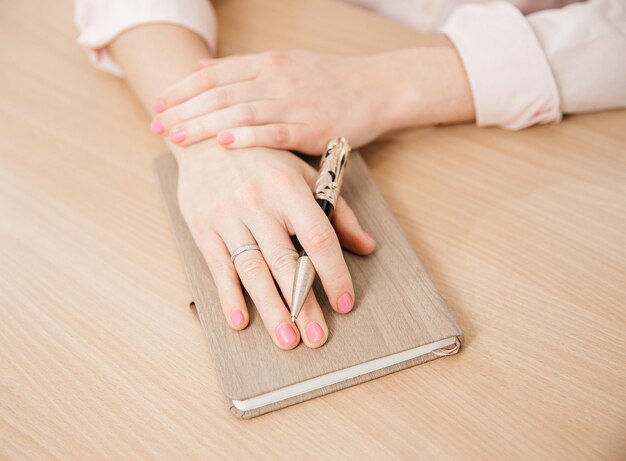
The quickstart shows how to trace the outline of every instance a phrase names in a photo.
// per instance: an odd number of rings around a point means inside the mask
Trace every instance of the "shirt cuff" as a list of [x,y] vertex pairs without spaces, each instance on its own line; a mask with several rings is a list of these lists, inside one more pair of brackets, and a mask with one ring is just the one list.
[[214,10],[208,0],[179,0],[175,1],[117,0],[104,1],[92,0],[77,0],[75,4],[75,23],[80,32],[77,42],[88,50],[88,56],[94,66],[118,76],[122,76],[122,71],[108,51],[107,46],[116,36],[125,31],[139,25],[153,23],[166,23],[178,25],[189,29],[198,34],[207,44],[211,50],[215,53],[217,41],[217,23]]
[[496,2],[488,4],[470,4],[458,7],[441,29],[456,46],[468,75],[475,105],[477,125],[482,126],[497,125],[508,129],[517,130],[533,125],[559,122],[562,117],[559,106],[559,92],[550,67],[536,36],[520,11],[508,3]]

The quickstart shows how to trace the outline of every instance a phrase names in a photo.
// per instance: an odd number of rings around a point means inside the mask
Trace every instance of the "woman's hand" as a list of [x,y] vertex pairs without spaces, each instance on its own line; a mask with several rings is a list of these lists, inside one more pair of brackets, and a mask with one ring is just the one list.
[[185,146],[215,136],[221,144],[230,148],[257,146],[296,150],[304,153],[320,155],[330,139],[339,136],[346,137],[353,146],[360,146],[393,127],[393,116],[389,112],[392,95],[398,91],[394,83],[402,69],[402,61],[397,57],[390,59],[384,55],[357,57],[348,57],[319,54],[302,51],[287,51],[225,58],[207,61],[203,68],[166,90],[154,104],[154,109],[158,114],[151,124],[152,133],[166,135],[175,143]]
[[185,146],[213,137],[228,148],[259,146],[293,150],[309,154],[321,155],[328,141],[337,136],[346,137],[356,148],[389,131],[411,126],[471,120],[475,115],[467,76],[455,48],[445,41],[442,46],[402,50],[370,56],[337,56],[300,51],[274,52],[209,60],[205,60],[204,67],[166,90],[152,107],[157,114],[150,128],[154,134],[168,135],[172,142]]
[[[314,348],[324,344],[328,336],[328,329],[320,307],[312,291],[294,325],[278,290],[289,304],[298,255],[289,236],[296,235],[315,266],[331,305],[337,312],[346,313],[351,310],[355,298],[351,277],[343,257],[340,244],[359,254],[367,254],[374,250],[374,241],[360,226],[352,211],[343,200],[338,201],[331,224],[314,199],[312,189],[316,176],[315,170],[298,157],[282,151],[258,148],[228,152],[212,139],[178,151],[179,175],[178,197],[181,211],[197,244],[204,256],[217,287],[223,311],[230,326],[237,330],[245,328],[249,320],[240,280],[254,302],[268,332],[277,346],[282,349],[291,349],[299,343],[301,335],[307,346]],[[246,251],[238,255],[233,265],[229,256],[236,248],[246,244],[257,244],[261,251]]]

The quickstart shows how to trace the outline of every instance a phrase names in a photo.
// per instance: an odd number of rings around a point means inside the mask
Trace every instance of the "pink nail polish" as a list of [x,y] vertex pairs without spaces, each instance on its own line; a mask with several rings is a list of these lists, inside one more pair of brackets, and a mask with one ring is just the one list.
[[217,137],[218,142],[223,145],[227,145],[231,144],[234,140],[234,135],[230,132],[220,132]]
[[171,141],[175,143],[179,143],[183,142],[186,138],[186,131],[185,127],[177,127],[170,130],[169,135]]
[[314,322],[310,322],[306,327],[306,331],[309,341],[314,343],[320,341],[324,336],[324,332],[322,328],[318,323]]
[[280,344],[287,346],[293,345],[297,341],[297,336],[290,324],[284,323],[277,329],[276,334],[278,340]]
[[343,293],[338,299],[337,304],[337,308],[340,313],[347,313],[351,311],[353,306],[353,302],[352,298],[349,293]]
[[156,119],[151,122],[150,129],[153,134],[158,135],[162,134],[166,128],[161,120]]
[[244,323],[244,316],[241,310],[237,309],[236,309],[232,311],[231,310],[230,316],[231,324],[236,327]]
[[163,101],[161,100],[156,100],[153,104],[153,111],[158,114],[164,111],[165,109],[165,105]]

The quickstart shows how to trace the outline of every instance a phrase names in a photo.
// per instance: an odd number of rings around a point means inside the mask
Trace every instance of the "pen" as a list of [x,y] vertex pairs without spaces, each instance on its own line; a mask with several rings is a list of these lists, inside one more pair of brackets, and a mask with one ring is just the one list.
[[[314,195],[317,202],[330,220],[339,195],[348,158],[351,148],[345,138],[336,138],[330,141],[321,159],[318,178],[316,182]],[[311,289],[316,273],[313,265],[305,250],[301,249],[299,253],[292,292],[291,307],[291,320],[295,321]]]

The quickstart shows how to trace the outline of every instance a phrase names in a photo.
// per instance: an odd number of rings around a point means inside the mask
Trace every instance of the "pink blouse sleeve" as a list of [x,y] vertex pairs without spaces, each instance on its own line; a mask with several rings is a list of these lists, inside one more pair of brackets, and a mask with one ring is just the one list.
[[442,28],[457,48],[466,69],[474,99],[478,126],[495,125],[510,129],[520,129],[535,124],[559,122],[563,113],[572,113],[626,106],[626,38],[626,20],[623,6],[616,0],[593,0],[563,8],[538,12],[525,17],[512,5],[500,2],[480,5],[466,5],[457,9]]
[[538,39],[551,66],[559,90],[561,102],[560,108],[563,113],[575,113],[626,107],[626,3],[622,0],[594,0],[576,4],[557,10],[547,10],[527,16],[528,21]]
[[106,47],[117,35],[135,26],[150,23],[168,23],[183,26],[193,31],[203,38],[211,50],[215,51],[217,40],[217,23],[214,11],[208,0],[75,0],[75,23],[80,32],[78,43],[88,49],[88,57],[96,67],[119,76],[123,75],[122,71],[112,58]]
[[481,5],[469,4],[458,8],[444,25],[442,30],[456,46],[468,75],[475,105],[477,124],[481,126],[496,125],[511,129],[520,129],[533,124],[557,122],[561,119],[559,93],[547,59],[532,29],[520,11],[511,4],[500,2]]

